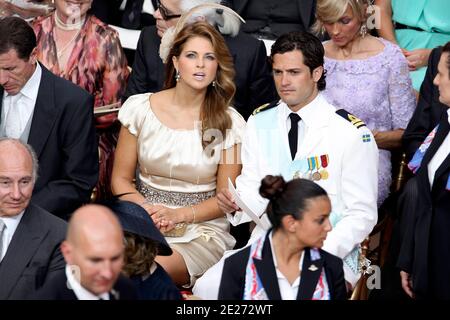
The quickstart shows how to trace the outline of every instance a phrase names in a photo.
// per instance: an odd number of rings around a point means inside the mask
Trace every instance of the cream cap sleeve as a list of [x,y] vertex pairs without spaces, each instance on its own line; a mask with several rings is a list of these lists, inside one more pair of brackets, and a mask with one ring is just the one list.
[[118,118],[122,125],[128,129],[131,134],[138,136],[147,115],[152,114],[150,107],[149,98],[152,93],[145,93],[131,96],[127,99],[120,109],[118,114]]
[[225,141],[223,145],[223,149],[227,149],[232,147],[236,144],[240,144],[242,142],[242,138],[245,131],[246,123],[244,119],[238,111],[231,107],[229,107],[227,111],[232,121],[232,127],[227,132]]

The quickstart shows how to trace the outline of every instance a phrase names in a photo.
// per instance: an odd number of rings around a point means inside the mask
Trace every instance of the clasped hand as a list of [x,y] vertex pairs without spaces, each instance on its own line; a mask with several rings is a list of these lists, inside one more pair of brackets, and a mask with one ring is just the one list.
[[173,229],[177,223],[184,222],[180,219],[180,215],[178,213],[179,209],[169,208],[160,204],[155,204],[153,205],[149,204],[144,206],[144,207],[154,222],[157,228],[163,233],[167,232]]

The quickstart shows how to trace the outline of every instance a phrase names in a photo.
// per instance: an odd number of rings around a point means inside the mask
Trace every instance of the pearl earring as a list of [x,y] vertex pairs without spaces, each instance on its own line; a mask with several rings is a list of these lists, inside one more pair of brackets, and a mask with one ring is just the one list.
[[179,81],[181,77],[180,74],[178,70],[176,70],[175,79],[177,82]]

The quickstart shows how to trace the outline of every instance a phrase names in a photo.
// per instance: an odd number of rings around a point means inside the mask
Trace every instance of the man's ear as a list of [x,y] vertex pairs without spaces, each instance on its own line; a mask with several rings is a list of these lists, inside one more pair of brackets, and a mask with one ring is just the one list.
[[37,47],[35,47],[32,51],[30,55],[29,62],[34,65],[35,63],[36,65],[37,59]]
[[67,264],[71,265],[73,261],[72,256],[72,245],[65,240],[61,243],[60,248],[61,252]]
[[323,74],[324,70],[323,66],[318,66],[320,67],[316,67],[313,71],[312,75],[314,82],[318,83],[317,82],[319,81]]

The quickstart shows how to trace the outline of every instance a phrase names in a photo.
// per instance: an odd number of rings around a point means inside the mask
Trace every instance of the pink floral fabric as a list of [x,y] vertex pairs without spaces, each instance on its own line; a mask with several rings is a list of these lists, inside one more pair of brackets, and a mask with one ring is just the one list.
[[[38,60],[53,73],[76,84],[90,93],[94,96],[94,108],[101,106],[119,102],[125,90],[129,73],[126,56],[123,51],[117,32],[94,16],[88,15],[80,32],[74,40],[75,44],[69,56],[65,70],[59,65],[54,37],[55,25],[54,12],[52,14],[36,18],[32,23],[37,39],[37,50]],[[111,193],[110,180],[114,156],[114,152],[117,141],[118,132],[120,125],[116,120],[118,114],[110,114],[96,118],[97,133],[99,137],[99,157],[100,164],[99,181],[96,187],[96,195],[99,200],[109,197]]]
[[124,93],[129,72],[126,58],[116,31],[92,15],[88,16],[83,26],[81,31],[75,40],[75,44],[67,63],[67,67],[63,72],[58,62],[56,45],[54,39],[54,12],[52,14],[36,18],[32,23],[37,39],[38,60],[47,68],[55,74],[73,82],[94,95],[95,99],[94,107],[106,105],[120,101],[121,97]]

